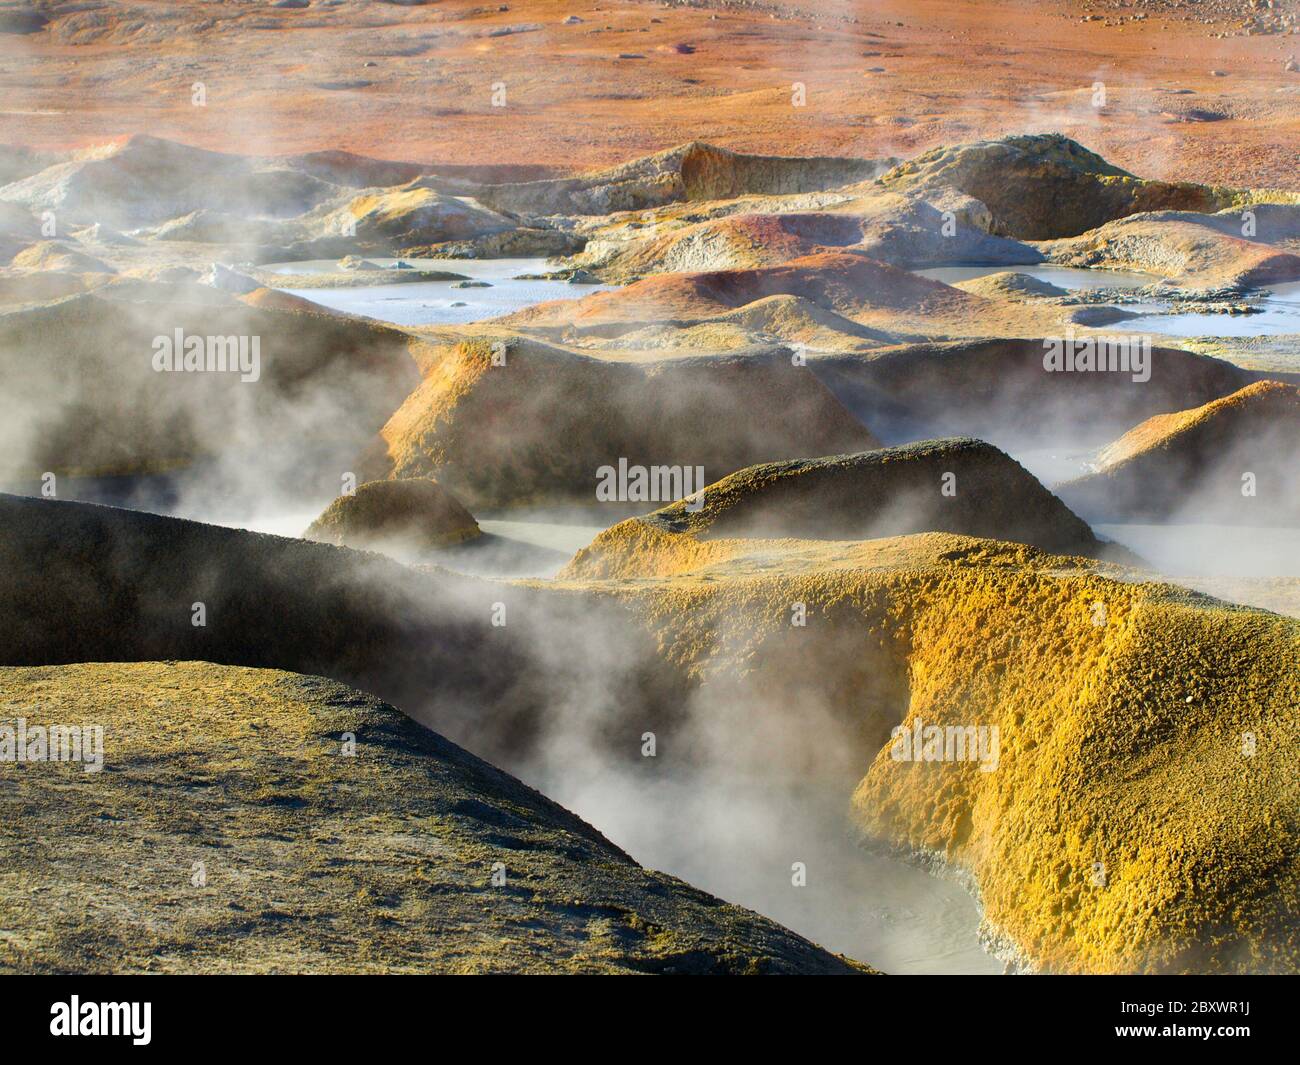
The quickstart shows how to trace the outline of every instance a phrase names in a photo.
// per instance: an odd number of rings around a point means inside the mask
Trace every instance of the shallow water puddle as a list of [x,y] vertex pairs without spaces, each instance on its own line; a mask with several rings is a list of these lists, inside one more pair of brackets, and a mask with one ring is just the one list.
[[[1119,308],[1143,316],[1116,324],[1115,329],[1129,329],[1180,337],[1251,337],[1267,335],[1300,335],[1300,282],[1290,282],[1258,290],[1267,294],[1249,300],[1258,313],[1238,314],[1193,310],[1169,314],[1174,305],[1170,300],[1114,304]],[[1158,282],[1159,277],[1118,271],[1081,269],[1051,265],[1027,266],[947,266],[913,271],[918,275],[950,284],[1005,272],[1020,273],[1073,292],[1109,289],[1133,291]]]
[[[564,299],[577,299],[610,286],[573,284],[555,280],[519,280],[519,275],[544,273],[552,269],[543,258],[519,258],[484,260],[439,259],[401,259],[416,270],[435,270],[461,274],[475,282],[485,282],[489,287],[457,287],[462,282],[450,281],[405,282],[349,288],[293,288],[292,276],[344,273],[333,260],[277,264],[265,268],[286,278],[281,290],[338,311],[360,315],[404,326],[462,324],[509,314],[540,302]],[[392,267],[398,259],[374,258],[366,260],[382,267]]]
[[1161,334],[1183,337],[1211,336],[1216,337],[1250,337],[1266,335],[1300,335],[1300,281],[1271,287],[1255,306],[1260,308],[1259,313],[1236,315],[1195,311],[1171,314],[1152,313],[1163,309],[1161,304],[1136,304],[1125,308],[1149,315],[1130,323]]

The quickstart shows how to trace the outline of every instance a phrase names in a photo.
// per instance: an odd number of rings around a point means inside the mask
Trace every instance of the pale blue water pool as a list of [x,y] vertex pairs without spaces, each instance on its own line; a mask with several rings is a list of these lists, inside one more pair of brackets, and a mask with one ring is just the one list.
[[[1169,313],[1172,303],[1157,301],[1115,304],[1124,310],[1143,315],[1127,322],[1132,328],[1170,336],[1187,337],[1246,337],[1300,334],[1300,282],[1289,282],[1260,290],[1264,295],[1246,300],[1259,308],[1259,314],[1234,314],[1195,310]],[[1156,276],[1105,270],[1090,270],[1050,265],[1009,267],[987,266],[947,266],[914,271],[919,275],[950,284],[1008,271],[1023,274],[1073,292],[1106,288],[1131,291],[1159,282]]]
[[[551,269],[544,258],[516,258],[483,260],[437,259],[401,259],[415,269],[445,271],[460,274],[474,281],[485,282],[492,287],[458,287],[455,281],[408,282],[351,288],[293,288],[292,276],[340,272],[336,260],[275,264],[265,269],[285,276],[284,291],[338,311],[360,315],[403,326],[463,324],[506,315],[543,301],[580,298],[610,286],[573,284],[554,280],[518,280],[518,275],[543,273]],[[398,260],[378,257],[366,260],[382,267],[391,267]]]

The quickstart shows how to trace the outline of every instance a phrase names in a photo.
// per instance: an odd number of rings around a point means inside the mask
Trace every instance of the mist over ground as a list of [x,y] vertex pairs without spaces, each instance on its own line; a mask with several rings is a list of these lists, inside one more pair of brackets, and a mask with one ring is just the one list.
[[[402,968],[410,958],[439,971],[795,971],[1167,973],[1294,972],[1300,963],[1294,761],[1300,613],[1300,318],[1300,192],[1291,148],[1300,129],[1292,5],[960,2],[658,5],[624,0],[587,12],[545,0],[516,9],[443,4],[75,4],[51,0],[0,11],[0,692],[14,692],[0,730],[59,711],[108,721],[106,763],[65,816],[49,800],[62,764],[0,732],[6,787],[42,819],[6,826],[0,924],[28,930],[0,949],[0,969],[178,968]],[[101,914],[34,925],[26,894],[36,884],[81,913],[86,899],[134,894],[156,943]],[[267,955],[235,951],[210,896],[172,892],[198,852]],[[141,862],[122,875],[93,871],[113,848],[95,806],[119,805]],[[90,860],[84,873],[37,847],[63,823]],[[202,734],[181,745],[187,692]],[[239,841],[203,843],[203,821]],[[321,881],[323,913],[301,888]]]

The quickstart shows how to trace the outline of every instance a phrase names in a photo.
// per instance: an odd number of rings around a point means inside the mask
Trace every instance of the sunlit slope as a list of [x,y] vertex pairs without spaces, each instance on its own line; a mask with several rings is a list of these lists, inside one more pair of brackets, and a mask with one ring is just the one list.
[[[757,731],[782,720],[785,735],[816,758],[818,722],[835,722],[827,758],[856,760],[860,781],[851,789],[853,815],[865,835],[973,875],[990,937],[1022,966],[1055,971],[1295,971],[1300,961],[1294,914],[1300,887],[1295,750],[1300,737],[1300,622],[1162,585],[1115,579],[1095,563],[995,541],[931,534],[861,542],[698,538],[627,521],[604,534],[600,551],[579,555],[567,573],[573,581],[634,603],[667,657],[726,699],[744,698]],[[890,756],[891,728],[923,726],[998,727],[999,756],[993,772],[972,761],[898,761]]]
[[1118,520],[1205,521],[1247,524],[1300,525],[1300,487],[1296,482],[1296,457],[1300,449],[1300,387],[1277,381],[1260,381],[1210,403],[1149,418],[1100,451],[1095,471],[1060,486],[1061,493],[1089,513]]

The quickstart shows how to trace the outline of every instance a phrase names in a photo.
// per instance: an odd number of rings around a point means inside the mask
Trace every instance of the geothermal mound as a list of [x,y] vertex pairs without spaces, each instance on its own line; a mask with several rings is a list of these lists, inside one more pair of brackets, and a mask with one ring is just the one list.
[[450,241],[497,237],[517,228],[516,221],[487,209],[471,197],[478,186],[462,178],[421,176],[419,167],[338,153],[318,153],[274,159],[215,152],[139,134],[125,140],[75,152],[0,187],[0,200],[38,214],[53,210],[64,225],[95,224],[121,229],[147,228],[141,234],[155,241],[213,243],[240,247],[241,257],[265,261],[335,257],[353,252],[396,253]]
[[849,215],[793,213],[785,214],[741,214],[701,222],[648,241],[638,242],[617,258],[615,268],[602,271],[607,280],[622,280],[654,273],[732,270],[779,264],[834,248],[857,244],[862,240],[863,220]]
[[[881,177],[881,183],[892,190],[925,196],[944,189],[955,189],[985,204],[992,213],[992,232],[1024,240],[1042,240],[1073,236],[1127,215],[1158,210],[1215,211],[1250,202],[1256,194],[1189,183],[1172,183],[1139,179],[1060,134],[1042,134],[933,149],[892,169]],[[1276,198],[1295,203],[1295,193],[1277,193]]]
[[1263,242],[1272,234],[1289,234],[1296,224],[1292,218],[1279,217],[1280,226],[1270,224],[1282,211],[1299,212],[1300,208],[1277,207],[1271,215],[1263,214],[1256,222],[1259,240],[1242,238],[1243,212],[1209,216],[1170,211],[1136,215],[1112,222],[1074,238],[1045,244],[1044,250],[1053,261],[1073,267],[1139,271],[1152,274],[1184,287],[1205,288],[1260,286],[1300,279],[1300,256]]
[[204,457],[228,455],[235,449],[299,448],[332,470],[366,442],[419,379],[406,335],[371,322],[323,314],[253,306],[207,286],[128,279],[59,301],[0,313],[0,389],[23,415],[0,422],[0,470],[10,477],[33,478],[44,472],[117,475],[171,470]]
[[368,190],[328,213],[307,216],[302,223],[310,229],[310,236],[325,240],[349,228],[356,237],[345,242],[349,247],[400,249],[497,233],[513,228],[513,222],[466,199],[443,194],[421,179],[397,188]]
[[72,273],[116,273],[112,267],[98,259],[64,243],[52,241],[45,241],[28,246],[14,256],[9,265],[15,269]]
[[[725,203],[707,206],[687,217],[713,212],[721,215],[661,233],[645,236],[643,222],[619,216],[590,232],[590,243],[574,263],[595,270],[607,281],[624,282],[657,273],[738,269],[778,265],[802,257],[842,249],[908,269],[952,263],[1028,264],[1042,261],[1044,255],[1029,244],[986,233],[988,209],[971,198],[949,190],[932,195],[929,202],[872,188],[863,196],[859,186],[838,192],[833,212],[807,212],[807,196],[742,200],[745,213],[730,213],[738,208]],[[677,220],[666,210],[654,217],[668,226]]]
[[871,971],[824,951],[771,921],[640,866],[578,817],[371,696],[318,677],[188,662],[0,669],[6,697],[5,726],[24,716],[29,730],[58,723],[102,727],[104,771],[88,773],[77,763],[6,766],[6,795],[16,814],[0,826],[0,924],[23,931],[0,942],[0,971],[75,972],[801,973],[842,974]]
[[120,142],[86,150],[4,187],[3,199],[26,205],[34,211],[54,210],[63,223],[103,223],[123,230],[158,223],[203,209],[282,219],[305,212],[333,194],[334,187],[307,174],[247,157],[205,150],[146,135],[136,135]]
[[1095,472],[1060,486],[1061,495],[1086,513],[1114,520],[1165,521],[1172,519],[1231,523],[1300,525],[1300,495],[1295,478],[1296,455],[1300,454],[1300,387],[1275,381],[1260,381],[1230,395],[1190,410],[1150,418],[1101,451]]
[[797,296],[851,318],[873,309],[905,311],[916,316],[976,305],[978,299],[941,284],[857,254],[836,251],[810,255],[776,266],[651,277],[617,290],[597,293],[576,302],[548,302],[513,315],[507,320],[524,326],[570,325],[580,328],[651,323],[695,321],[722,314],[774,295]]
[[1047,372],[1044,367],[1045,341],[1009,338],[900,345],[860,354],[829,355],[810,360],[809,365],[845,406],[888,442],[958,435],[971,436],[1010,446],[1032,441],[1059,448],[1062,439],[1100,445],[1146,417],[1185,406],[1189,398],[1202,403],[1230,394],[1263,376],[1217,359],[1172,348],[1150,347],[1149,380],[1134,382],[1133,374],[1120,372]]
[[794,538],[822,540],[861,539],[930,531],[959,533],[1025,543],[1058,553],[1096,554],[1102,546],[1088,527],[1020,465],[997,448],[973,438],[930,441],[850,455],[770,463],[746,468],[706,487],[702,506],[695,510],[682,501],[638,520],[667,530],[687,532],[703,539],[735,537]]
[[703,468],[706,481],[759,461],[877,447],[875,438],[842,407],[806,366],[793,365],[789,349],[645,362],[612,362],[508,334],[473,338],[441,350],[422,382],[391,418],[360,464],[367,479],[433,477],[472,507],[550,499],[594,500],[600,469],[626,459],[629,466]]
[[776,195],[829,189],[877,177],[889,164],[872,160],[829,157],[788,157],[745,155],[696,141],[580,177],[488,186],[475,193],[480,200],[497,210],[538,215],[576,214],[587,215],[639,210],[683,200],[718,200],[753,194]]
[[97,505],[0,495],[0,665],[40,665],[71,662],[198,660],[325,675],[374,693],[493,759],[514,758],[527,749],[555,704],[545,683],[549,643],[556,632],[599,632],[569,672],[574,679],[591,670],[584,706],[591,714],[593,750],[651,728],[666,728],[682,699],[679,681],[656,662],[653,639],[629,625],[619,605],[544,595],[539,590],[459,576],[440,569],[418,571],[378,554]]
[[1296,972],[1300,964],[1294,905],[1300,886],[1300,830],[1290,813],[1298,802],[1294,755],[1300,732],[1294,708],[1300,700],[1300,622],[1161,585],[1106,577],[1098,564],[1010,544],[937,533],[862,542],[698,538],[629,520],[601,536],[602,552],[577,556],[564,586],[597,588],[630,604],[656,634],[663,658],[702,680],[695,699],[700,706],[744,707],[744,733],[762,738],[760,760],[787,759],[813,773],[856,760],[853,816],[867,838],[974,878],[988,931],[1002,955],[1020,968],[1065,972]]
[[[598,268],[608,280],[624,281],[655,273],[738,269],[777,265],[805,256],[844,249],[897,266],[916,266],[948,261],[1037,262],[1043,257],[1031,246],[1003,238],[991,237],[973,227],[971,215],[983,209],[976,201],[946,193],[938,202],[955,206],[953,232],[947,234],[941,206],[890,193],[873,192],[861,197],[848,188],[838,193],[834,211],[808,211],[799,207],[807,197],[754,199],[706,206],[685,216],[694,220],[702,213],[715,216],[683,226],[673,212],[659,212],[648,237],[643,222],[616,216],[607,224],[592,231],[592,246],[575,261]],[[763,210],[734,211],[752,206]]]
[[1068,295],[1067,290],[1025,274],[1011,271],[1003,271],[965,281],[955,282],[954,287],[985,298],[1017,300],[1040,297],[1060,297]]
[[479,527],[471,514],[452,494],[432,480],[404,479],[368,482],[358,487],[354,494],[341,496],[332,502],[304,533],[305,539],[359,548],[395,548],[418,551],[440,548],[470,540],[480,535]]

